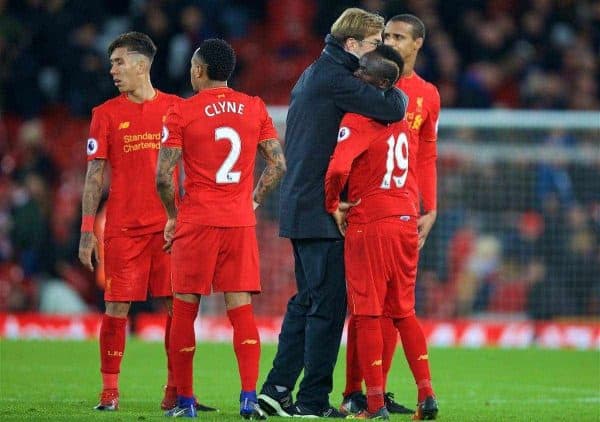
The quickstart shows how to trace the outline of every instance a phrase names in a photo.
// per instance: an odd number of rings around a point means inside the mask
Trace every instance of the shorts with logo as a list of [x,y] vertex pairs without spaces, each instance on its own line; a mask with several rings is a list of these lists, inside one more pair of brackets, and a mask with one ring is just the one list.
[[146,301],[148,292],[152,297],[163,297],[172,295],[171,280],[171,270],[170,257],[162,248],[164,244],[163,231],[149,234],[134,236],[118,236],[106,238],[104,242],[105,274],[106,279],[104,297],[106,301]]
[[186,222],[178,222],[172,248],[173,282],[173,291],[177,293],[190,293],[202,295],[208,295],[212,292],[245,292],[258,293],[261,289],[260,282],[258,248],[255,227],[217,227],[200,225]]
[[352,315],[373,316],[387,316],[393,318],[404,318],[415,314],[415,285],[418,261],[418,240],[417,221],[416,217],[396,216],[386,218],[365,224],[349,224],[346,232],[345,245],[345,260],[348,300],[348,306]]

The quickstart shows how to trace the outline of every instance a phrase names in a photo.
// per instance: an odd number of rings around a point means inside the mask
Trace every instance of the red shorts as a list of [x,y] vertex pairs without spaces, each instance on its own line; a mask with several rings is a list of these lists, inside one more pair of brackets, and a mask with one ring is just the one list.
[[104,242],[105,272],[106,277],[104,299],[108,301],[146,301],[148,292],[154,297],[172,296],[170,256],[162,250],[164,243],[162,231],[144,235],[127,237],[123,236],[106,238]]
[[407,222],[400,219],[408,217],[391,217],[365,224],[348,224],[345,241],[345,263],[348,298],[348,305],[353,315],[377,316],[383,315],[394,318],[404,318],[414,314],[415,296],[415,285],[418,261],[418,242],[417,219],[411,216]]
[[245,292],[258,293],[261,289],[260,283],[258,249],[255,227],[218,227],[206,226],[178,221],[172,249],[173,279],[173,290],[177,293],[190,293],[202,295],[208,295],[212,292]]

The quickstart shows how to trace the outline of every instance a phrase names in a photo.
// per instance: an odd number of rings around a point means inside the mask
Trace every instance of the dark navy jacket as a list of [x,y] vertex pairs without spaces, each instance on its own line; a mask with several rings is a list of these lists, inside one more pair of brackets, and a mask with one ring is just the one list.
[[332,36],[327,34],[325,47],[320,57],[303,72],[292,91],[287,117],[284,150],[287,163],[287,171],[281,184],[280,207],[280,236],[296,239],[317,238],[340,239],[340,234],[332,218],[325,210],[324,197],[324,178],[332,154],[336,145],[339,125],[345,112],[354,112],[382,121],[391,122],[401,120],[404,116],[408,98],[399,90],[394,88],[385,93],[352,75],[359,65],[358,58],[344,50],[341,44]]

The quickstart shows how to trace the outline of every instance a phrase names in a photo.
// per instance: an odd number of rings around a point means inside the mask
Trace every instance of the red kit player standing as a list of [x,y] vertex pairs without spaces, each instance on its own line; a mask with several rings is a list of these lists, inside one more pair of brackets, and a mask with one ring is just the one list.
[[[166,250],[172,247],[173,273],[173,319],[170,342],[170,352],[177,386],[178,406],[166,415],[196,417],[193,402],[193,361],[196,344],[194,326],[201,296],[223,291],[228,316],[233,328],[233,346],[237,359],[241,383],[240,414],[247,419],[266,419],[258,404],[255,390],[259,369],[260,341],[253,314],[250,294],[260,292],[257,240],[255,230],[256,220],[253,207],[260,205],[269,191],[275,187],[285,170],[285,161],[277,133],[263,101],[229,88],[226,83],[235,67],[235,52],[224,40],[212,39],[203,42],[192,57],[190,72],[192,86],[198,94],[173,106],[169,111],[166,122],[166,137],[160,151],[157,175],[157,188],[168,216],[164,232]],[[180,206],[175,208],[172,170],[182,156],[186,174],[185,193]],[[253,176],[257,150],[265,158],[267,165],[253,193]]]
[[[136,32],[122,34],[107,48],[111,64],[110,73],[121,95],[94,108],[87,147],[88,165],[82,202],[83,214],[78,259],[93,272],[92,255],[98,244],[93,232],[94,219],[101,197],[105,167],[109,162],[111,170],[111,184],[107,207],[104,240],[106,284],[104,296],[106,308],[100,331],[100,354],[103,388],[97,410],[117,410],[119,402],[118,378],[125,347],[127,315],[132,301],[146,301],[148,291],[154,297],[163,298],[167,307],[171,308],[170,257],[163,250],[162,232],[166,221],[161,203],[155,189],[155,172],[164,119],[168,108],[178,97],[161,92],[153,88],[150,78],[150,67],[156,51],[155,45],[147,35]],[[162,406],[170,408],[176,404],[168,397],[175,389],[169,363],[167,387]],[[168,316],[166,328],[165,347],[168,348],[168,334],[171,320]]]
[[[416,418],[436,418],[437,406],[431,384],[425,339],[414,312],[414,294],[420,237],[418,230],[419,206],[419,174],[421,162],[432,161],[435,170],[435,144],[425,144],[411,131],[408,123],[404,121],[387,127],[361,116],[347,115],[341,125],[339,139],[326,179],[327,207],[339,221],[340,213],[337,209],[339,196],[349,174],[349,199],[361,203],[349,211],[345,250],[348,299],[351,316],[349,331],[349,352],[351,356],[347,373],[358,378],[354,385],[348,382],[346,392],[353,388],[346,396],[341,410],[357,412],[364,417],[377,416],[387,417],[389,401],[384,399],[385,381],[391,357],[385,355],[385,324],[389,323],[393,330],[394,339],[401,335],[407,359],[419,388],[419,394]],[[367,411],[357,408],[355,398],[361,391],[363,374],[367,385]],[[345,223],[338,221],[342,231]]]

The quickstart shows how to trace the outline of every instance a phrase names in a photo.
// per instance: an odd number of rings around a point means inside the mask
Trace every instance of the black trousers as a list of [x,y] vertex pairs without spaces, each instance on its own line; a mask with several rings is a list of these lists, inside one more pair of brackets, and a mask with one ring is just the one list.
[[326,239],[292,239],[295,261],[295,273],[298,293],[289,300],[279,337],[278,349],[271,369],[264,384],[281,385],[293,390],[300,373],[304,369],[304,375],[296,395],[297,403],[316,412],[329,406],[329,395],[333,387],[333,371],[337,359],[346,312],[346,292],[344,266],[344,244],[342,240]]

